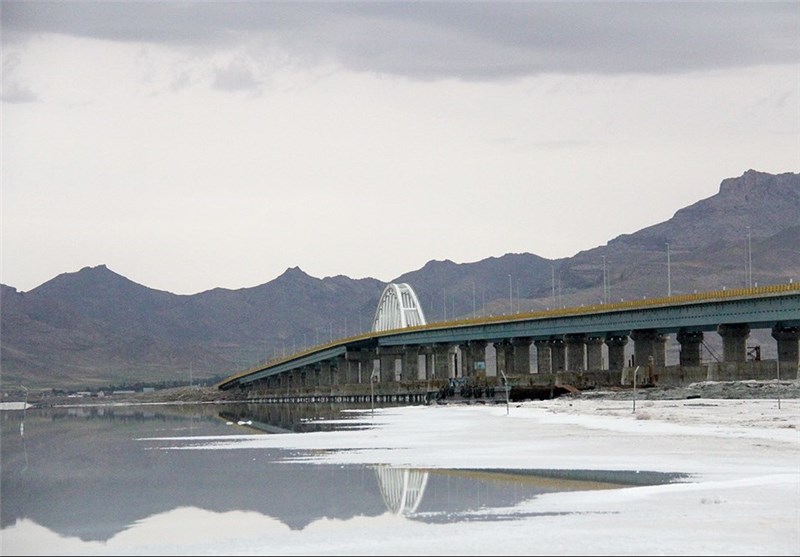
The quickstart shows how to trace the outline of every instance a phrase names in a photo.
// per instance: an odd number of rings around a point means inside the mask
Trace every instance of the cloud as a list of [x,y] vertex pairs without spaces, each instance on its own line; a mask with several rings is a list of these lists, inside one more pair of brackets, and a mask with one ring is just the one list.
[[235,91],[256,89],[260,83],[255,79],[252,71],[244,63],[238,62],[232,62],[225,67],[215,69],[213,87],[220,90],[229,91]]
[[[766,64],[797,63],[800,58],[800,3],[774,3],[570,2],[560,3],[538,2],[301,2],[28,2],[8,1],[3,4],[4,43],[39,33],[56,33],[107,40],[161,43],[205,48],[213,44],[232,44],[243,39],[280,46],[308,63],[333,61],[351,70],[399,75],[422,80],[445,78],[493,80],[543,73],[671,73]],[[244,72],[235,76],[222,72],[219,86],[243,84]]]
[[14,103],[22,103],[35,102],[40,101],[38,97],[30,87],[15,76],[15,72],[20,63],[20,57],[18,53],[12,52],[6,56],[3,62],[2,75],[2,92],[0,96],[3,102]]

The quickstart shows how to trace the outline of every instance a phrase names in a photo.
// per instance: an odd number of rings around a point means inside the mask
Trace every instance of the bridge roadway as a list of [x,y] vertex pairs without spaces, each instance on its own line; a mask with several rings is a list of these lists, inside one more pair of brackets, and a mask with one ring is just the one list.
[[[536,375],[605,370],[618,373],[628,365],[649,366],[650,370],[666,367],[666,341],[671,333],[681,345],[678,366],[688,369],[700,367],[704,333],[714,332],[722,338],[722,363],[739,363],[747,360],[746,341],[752,329],[769,329],[777,343],[778,364],[782,378],[798,379],[800,326],[800,284],[789,283],[744,289],[717,291],[634,301],[442,322],[364,334],[334,341],[247,369],[220,382],[217,387],[224,390],[235,388],[285,391],[347,384],[428,381],[456,376],[459,368],[455,363],[456,348],[460,348],[462,373],[465,378],[485,379],[487,343],[495,347],[498,375],[531,375],[531,344],[536,348]],[[630,339],[634,342],[632,361],[625,362],[625,346]],[[607,359],[602,356],[602,345],[607,346]]]

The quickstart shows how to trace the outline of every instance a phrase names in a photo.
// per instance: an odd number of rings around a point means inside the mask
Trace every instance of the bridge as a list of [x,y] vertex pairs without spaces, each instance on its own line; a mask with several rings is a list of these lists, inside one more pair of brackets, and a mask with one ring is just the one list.
[[[636,365],[643,369],[642,381],[670,381],[799,378],[800,284],[792,283],[489,317],[427,323],[413,289],[408,284],[389,284],[381,297],[371,332],[340,339],[249,368],[224,380],[217,385],[222,390],[237,388],[263,393],[295,394],[324,392],[351,393],[363,392],[363,385],[377,385],[380,392],[414,392],[446,383],[451,377],[482,384],[498,384],[500,375],[516,384],[547,385],[562,383],[581,386],[624,384],[629,371]],[[747,339],[755,329],[769,329],[777,345],[777,360],[770,362],[748,362]],[[723,353],[716,363],[705,365],[700,358],[705,334],[720,335]],[[678,362],[667,362],[666,343],[672,334],[680,345]],[[495,374],[488,374],[486,350],[490,343],[495,350]],[[630,358],[626,358],[626,346],[632,340],[633,348]]]

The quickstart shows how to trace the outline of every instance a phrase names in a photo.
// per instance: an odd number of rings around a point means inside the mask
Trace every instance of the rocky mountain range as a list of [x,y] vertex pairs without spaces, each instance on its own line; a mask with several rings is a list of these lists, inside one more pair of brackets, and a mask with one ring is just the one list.
[[[345,276],[314,278],[295,266],[262,286],[233,290],[219,288],[187,296],[152,289],[134,282],[102,265],[62,274],[25,293],[0,284],[0,387],[7,389],[22,385],[33,388],[95,388],[109,385],[178,384],[225,377],[257,363],[335,339],[368,331],[385,283],[375,279],[352,279]],[[677,211],[671,219],[566,258],[551,260],[528,253],[512,253],[468,263],[434,260],[391,281],[412,284],[429,322],[471,316],[535,310],[677,294],[800,280],[800,173],[769,174],[748,169],[742,176],[723,180],[717,194]]]

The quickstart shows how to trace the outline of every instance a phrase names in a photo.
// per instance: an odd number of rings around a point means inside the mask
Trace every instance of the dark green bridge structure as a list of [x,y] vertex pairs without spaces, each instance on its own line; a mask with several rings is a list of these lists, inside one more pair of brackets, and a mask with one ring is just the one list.
[[[341,339],[249,368],[217,384],[221,390],[244,389],[253,396],[276,397],[333,396],[338,399],[367,393],[416,395],[439,387],[458,377],[462,383],[486,385],[564,385],[579,389],[599,386],[630,385],[635,375],[637,383],[683,384],[689,381],[759,379],[799,380],[800,284],[785,284],[519,314],[443,322],[386,330]],[[777,345],[777,360],[748,360],[747,340],[754,329],[769,329]],[[704,364],[701,359],[704,334],[720,335],[723,355],[715,362]],[[666,346],[671,334],[680,345],[678,362],[668,364]],[[491,343],[495,351],[494,374],[487,374],[486,348]],[[626,359],[626,345],[633,343],[632,356]]]

